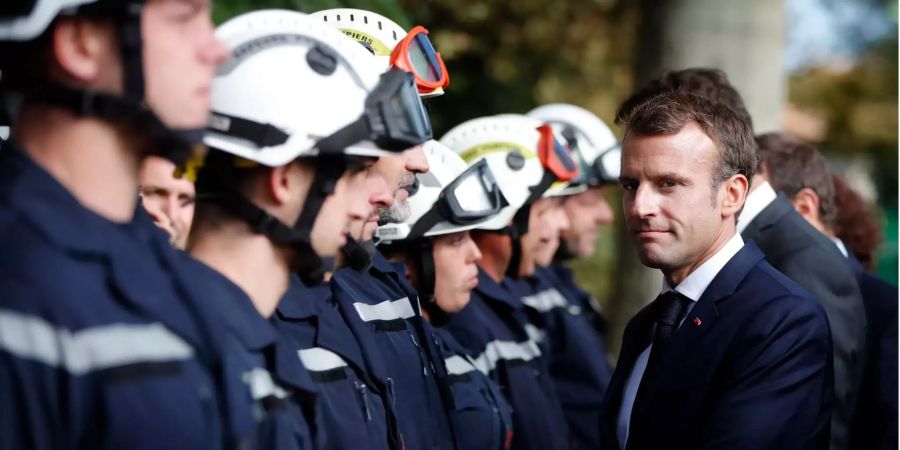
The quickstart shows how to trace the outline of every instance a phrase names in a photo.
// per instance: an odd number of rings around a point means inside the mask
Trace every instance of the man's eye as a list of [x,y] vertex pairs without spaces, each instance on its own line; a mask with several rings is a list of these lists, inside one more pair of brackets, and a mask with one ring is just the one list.
[[620,181],[621,188],[624,190],[629,191],[633,191],[637,188],[638,184],[637,182],[631,181]]

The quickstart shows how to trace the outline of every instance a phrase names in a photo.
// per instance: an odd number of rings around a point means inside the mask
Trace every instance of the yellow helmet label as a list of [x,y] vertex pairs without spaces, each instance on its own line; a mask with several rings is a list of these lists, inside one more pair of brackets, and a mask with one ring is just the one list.
[[527,160],[535,157],[534,152],[521,145],[510,142],[490,142],[473,147],[462,152],[459,155],[467,164],[476,159],[489,154],[501,152],[506,153],[517,151]]
[[390,56],[392,52],[393,48],[388,46],[380,40],[366,33],[360,31],[347,28],[348,29],[340,29],[344,34],[355,40],[369,44],[373,48],[375,56]]

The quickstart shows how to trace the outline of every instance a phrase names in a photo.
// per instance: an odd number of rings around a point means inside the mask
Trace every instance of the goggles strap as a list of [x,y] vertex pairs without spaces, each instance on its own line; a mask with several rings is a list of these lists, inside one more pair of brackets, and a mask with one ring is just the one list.
[[422,238],[426,233],[443,220],[440,213],[434,205],[414,224],[407,237],[408,240],[412,240]]
[[267,123],[262,123],[247,119],[218,112],[213,111],[210,117],[209,128],[214,131],[223,133],[231,136],[250,141],[260,147],[270,147],[284,144],[290,137],[290,135],[277,127]]
[[366,140],[371,138],[371,128],[365,116],[362,116],[355,121],[347,125],[330,135],[319,140],[316,144],[316,146],[322,154],[334,154],[342,152],[344,149],[361,141]]

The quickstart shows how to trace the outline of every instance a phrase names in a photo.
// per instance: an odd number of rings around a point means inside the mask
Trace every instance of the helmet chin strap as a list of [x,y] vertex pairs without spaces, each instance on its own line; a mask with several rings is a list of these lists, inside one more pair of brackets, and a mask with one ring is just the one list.
[[318,158],[311,161],[315,168],[315,175],[299,217],[293,226],[288,225],[266,212],[230,186],[223,173],[230,171],[231,156],[219,151],[213,151],[207,158],[207,163],[201,171],[197,183],[197,192],[209,192],[209,195],[201,195],[200,199],[215,202],[248,224],[254,232],[267,236],[275,245],[292,248],[294,252],[293,269],[306,284],[318,284],[322,281],[326,272],[334,270],[335,257],[324,257],[317,254],[311,243],[311,235],[314,223],[326,198],[333,193],[337,181],[346,169],[346,163],[339,158]]
[[529,202],[524,205],[516,212],[511,225],[502,231],[511,237],[512,242],[511,257],[505,276],[512,278],[518,278],[523,254],[521,240],[522,236],[528,232],[529,224],[529,220],[532,203]]
[[[363,241],[350,237],[345,245],[341,248],[345,261],[345,265],[359,272],[364,272],[368,271],[372,264],[372,257],[375,251],[375,246],[373,240]],[[362,238],[362,232],[359,237]]]
[[441,326],[447,323],[452,316],[438,306],[434,292],[436,279],[435,266],[433,256],[433,242],[431,238],[421,238],[408,241],[406,248],[406,259],[414,264],[417,273],[415,289],[423,301],[422,306],[428,314],[429,321],[436,326]]

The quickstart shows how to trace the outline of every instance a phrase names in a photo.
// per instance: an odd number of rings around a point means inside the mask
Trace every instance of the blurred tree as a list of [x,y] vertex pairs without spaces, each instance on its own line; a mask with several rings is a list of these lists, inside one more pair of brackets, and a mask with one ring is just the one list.
[[[839,60],[793,75],[790,79],[790,100],[800,111],[822,118],[825,123],[825,133],[818,143],[825,153],[834,157],[869,162],[877,191],[876,200],[885,216],[884,221],[896,224],[898,171],[898,42],[895,34],[866,50],[855,63]],[[885,257],[879,259],[880,274],[891,280],[897,280],[897,238],[896,227],[887,227],[888,235],[880,251]]]

